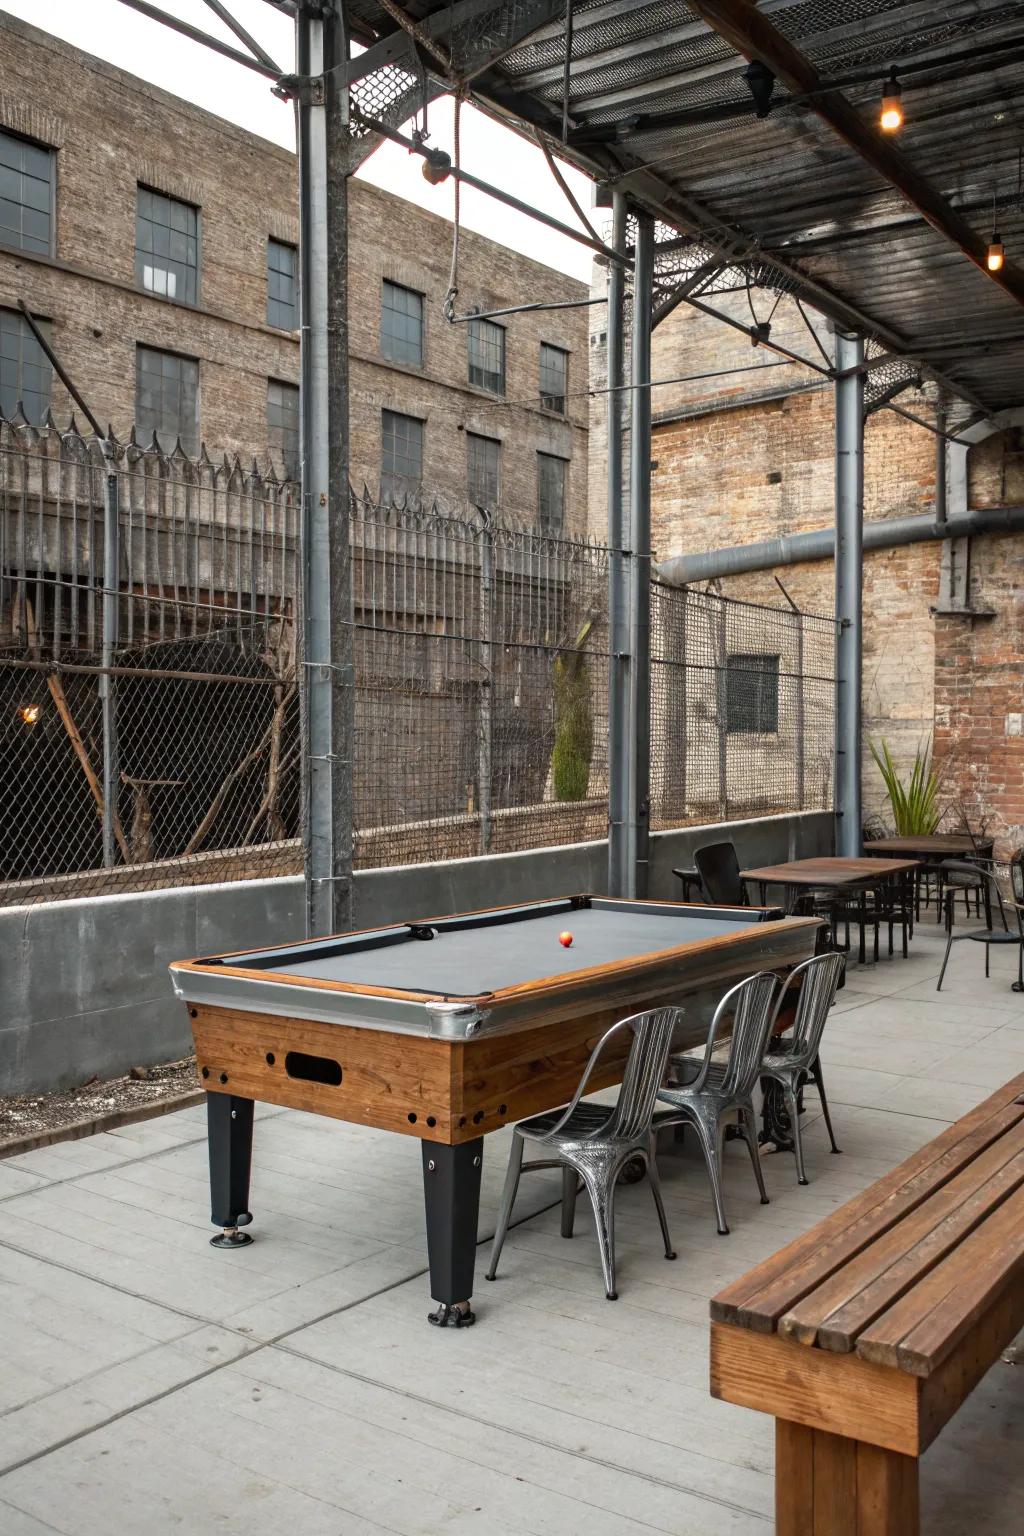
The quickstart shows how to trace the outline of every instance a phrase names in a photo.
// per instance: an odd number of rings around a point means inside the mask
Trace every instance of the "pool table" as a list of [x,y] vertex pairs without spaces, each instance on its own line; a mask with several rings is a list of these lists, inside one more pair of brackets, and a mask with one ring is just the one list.
[[[762,967],[785,972],[814,952],[819,919],[783,917],[777,909],[694,905],[580,895],[378,928],[271,948],[178,962],[170,967],[175,992],[188,1008],[208,1110],[212,1222],[223,1230],[210,1241],[223,1248],[246,1245],[254,1101],[261,1100],[409,1135],[421,1140],[431,1294],[438,1305],[430,1320],[463,1325],[470,1320],[484,1134],[569,1100],[601,1032],[625,1014],[668,1003],[687,1005],[679,1049],[702,1042],[713,1005],[727,986]],[[595,1091],[620,1081],[628,1042],[610,1048],[590,1084]]]

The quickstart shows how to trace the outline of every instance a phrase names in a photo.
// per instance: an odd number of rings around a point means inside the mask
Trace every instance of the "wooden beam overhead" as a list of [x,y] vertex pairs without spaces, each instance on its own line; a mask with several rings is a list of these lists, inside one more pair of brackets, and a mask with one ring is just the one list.
[[838,89],[822,90],[822,80],[812,63],[750,0],[686,0],[692,10],[748,61],[760,60],[792,93],[811,97],[808,104],[854,153],[888,182],[945,239],[960,250],[988,278],[1024,308],[1024,272],[1008,263],[996,274],[986,268],[987,243],[924,175],[918,173],[895,143],[885,138]]

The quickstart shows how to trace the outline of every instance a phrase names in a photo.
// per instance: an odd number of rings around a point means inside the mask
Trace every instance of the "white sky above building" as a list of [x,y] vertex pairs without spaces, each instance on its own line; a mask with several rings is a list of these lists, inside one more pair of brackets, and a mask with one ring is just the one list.
[[[274,142],[294,149],[294,110],[271,94],[269,81],[114,0],[4,0],[1,9]],[[569,224],[577,221],[538,149],[472,109],[463,109],[460,158],[464,168]],[[461,224],[582,280],[589,281],[592,260],[587,248],[464,186],[461,201]],[[357,174],[362,178],[450,219],[453,215],[453,183],[433,188],[422,177],[419,160],[396,145],[384,143]],[[232,13],[286,70],[294,69],[293,27],[288,18],[260,0],[227,0]],[[162,9],[239,48],[238,40],[202,0],[156,0]],[[431,145],[453,152],[453,110],[447,98],[429,107]],[[565,175],[584,210],[590,207],[590,182],[576,171],[564,166]]]

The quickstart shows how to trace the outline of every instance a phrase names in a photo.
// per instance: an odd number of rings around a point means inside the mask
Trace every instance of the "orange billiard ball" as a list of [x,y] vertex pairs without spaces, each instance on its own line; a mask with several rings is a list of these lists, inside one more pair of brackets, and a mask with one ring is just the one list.
[[562,946],[567,948],[571,946],[573,942],[573,936],[571,932],[567,931],[564,931],[559,934],[559,942]]

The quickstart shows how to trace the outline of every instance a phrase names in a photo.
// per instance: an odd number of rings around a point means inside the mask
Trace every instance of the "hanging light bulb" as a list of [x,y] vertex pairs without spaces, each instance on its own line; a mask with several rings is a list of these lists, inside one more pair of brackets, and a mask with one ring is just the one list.
[[879,121],[879,125],[884,133],[897,133],[904,126],[904,114],[902,102],[902,88],[894,69],[884,85]]
[[18,710],[18,714],[22,722],[27,726],[33,726],[37,724],[41,715],[41,706],[35,703],[21,705]]
[[993,184],[992,230],[986,253],[986,268],[991,273],[998,273],[1004,267],[1005,253],[1001,238],[996,227],[996,216],[997,188]]

